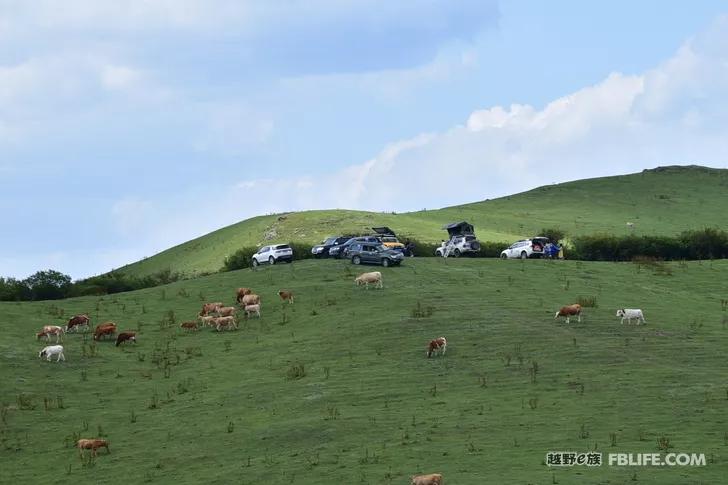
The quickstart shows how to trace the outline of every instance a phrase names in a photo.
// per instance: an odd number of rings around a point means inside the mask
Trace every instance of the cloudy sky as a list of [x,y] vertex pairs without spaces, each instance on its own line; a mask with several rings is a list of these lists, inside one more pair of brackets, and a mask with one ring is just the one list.
[[55,268],[76,278],[98,274],[256,214],[314,208],[347,208],[406,211],[481,200],[555,182],[636,171],[666,164],[698,164],[728,168],[728,9],[722,2],[584,1],[389,0],[0,0],[0,275],[23,277],[39,269]]

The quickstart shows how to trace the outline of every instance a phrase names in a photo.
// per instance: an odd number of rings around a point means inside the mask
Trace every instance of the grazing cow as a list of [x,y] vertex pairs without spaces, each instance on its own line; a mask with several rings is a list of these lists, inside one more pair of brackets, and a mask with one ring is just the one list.
[[368,289],[370,283],[375,284],[375,287],[383,288],[382,278],[382,274],[378,271],[364,273],[358,276],[355,280],[357,286],[365,285],[366,289]]
[[244,306],[258,304],[260,303],[260,296],[256,294],[252,294],[245,295],[242,300],[243,307]]
[[97,450],[102,447],[106,449],[108,454],[110,453],[108,440],[96,438],[97,439],[79,439],[76,444],[79,451],[79,455],[83,458],[83,449],[90,449],[93,457],[97,456]]
[[645,320],[641,309],[619,309],[616,314],[617,317],[621,317],[621,323],[624,324],[625,318],[630,325],[632,319],[636,319],[638,324],[643,323],[644,325]]
[[235,307],[219,307],[217,311],[218,315],[218,316],[223,317],[230,316],[234,316],[236,309]]
[[214,319],[216,330],[219,332],[221,328],[225,327],[229,329],[237,329],[237,325],[233,316],[227,316],[225,317],[218,317]]
[[117,346],[117,347],[122,343],[129,341],[136,343],[136,333],[134,332],[121,332],[117,337],[115,346]]
[[277,293],[283,301],[288,301],[289,305],[290,304],[294,303],[294,296],[292,292],[287,290],[281,290]]
[[81,315],[76,315],[71,318],[66,326],[65,331],[68,332],[72,330],[77,332],[78,327],[83,326],[89,327],[90,321],[90,317],[86,314],[79,314]]
[[58,343],[60,338],[64,335],[64,331],[63,327],[50,325],[47,325],[43,327],[42,331],[36,334],[37,340],[38,340],[42,337],[46,337],[46,341],[50,341],[50,336],[53,335],[56,337],[56,343]]
[[219,308],[223,306],[223,303],[219,302],[215,302],[213,303],[207,303],[203,304],[202,309],[199,314],[199,316],[206,316],[210,314],[210,313],[214,313],[218,311]]
[[63,352],[64,348],[62,345],[54,345],[52,346],[47,346],[42,349],[39,353],[39,358],[45,357],[47,361],[51,361],[51,356],[57,355],[57,363],[61,360],[65,361],[65,357]]
[[212,327],[210,326],[214,326],[216,317],[210,316],[201,316],[197,318],[199,318],[202,324],[202,325]]
[[255,304],[253,305],[246,305],[245,307],[246,317],[250,317],[252,315],[250,314],[255,314],[259,319],[260,317],[260,304]]
[[435,353],[439,352],[442,356],[446,353],[447,341],[445,337],[440,337],[430,341],[428,345],[427,356],[429,358]]
[[240,304],[244,296],[252,293],[252,290],[248,288],[238,288],[236,291],[236,301],[239,305]]
[[[198,326],[197,322],[191,321],[189,322],[184,322],[180,324],[180,327],[188,331],[196,331],[198,330]],[[203,318],[208,318],[206,317],[200,317]]]
[[411,485],[443,485],[442,474],[429,474],[427,475],[420,475],[411,477]]
[[93,339],[98,341],[103,337],[108,336],[112,337],[116,332],[117,327],[115,323],[111,322],[108,322],[97,325],[96,330],[95,328]]
[[578,304],[574,304],[566,306],[562,307],[555,315],[554,319],[556,319],[560,316],[566,317],[566,323],[568,324],[571,316],[577,316],[579,323],[582,310],[582,306]]

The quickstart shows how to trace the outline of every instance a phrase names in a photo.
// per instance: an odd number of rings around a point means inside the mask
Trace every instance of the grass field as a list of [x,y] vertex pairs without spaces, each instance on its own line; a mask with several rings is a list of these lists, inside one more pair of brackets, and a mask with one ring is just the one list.
[[[727,261],[678,263],[652,268],[632,264],[553,261],[446,260],[430,258],[408,260],[400,268],[383,268],[385,289],[368,291],[351,285],[357,268],[341,261],[312,261],[220,274],[125,294],[36,303],[0,303],[0,384],[2,407],[0,426],[0,483],[81,483],[408,484],[409,474],[441,471],[447,484],[620,484],[624,483],[719,484],[728,476],[728,385],[726,381]],[[543,463],[547,451],[657,452],[660,438],[675,452],[706,453],[708,465],[700,468],[616,467],[549,469]],[[59,323],[78,312],[90,312],[94,323],[112,319],[123,329],[139,330],[139,344],[117,349],[111,342],[87,343],[81,335],[66,335],[66,363],[39,361],[34,333],[42,324]],[[250,286],[263,297],[263,318],[245,322],[237,332],[183,334],[176,324],[194,317],[202,301],[234,301],[234,287]],[[78,437],[106,436],[112,451],[85,465],[69,443]],[[582,324],[553,321],[555,309],[580,297],[597,305],[586,309]],[[620,325],[614,311],[624,306],[643,308],[648,325]],[[426,359],[425,342],[442,334],[449,339],[446,357]],[[282,306],[275,293],[281,288],[295,291],[296,304]],[[295,366],[304,366],[305,376],[291,379]]]
[[[424,242],[438,242],[447,235],[441,226],[451,222],[466,220],[474,224],[479,238],[484,241],[507,242],[534,235],[544,228],[561,228],[570,236],[606,232],[624,235],[627,231],[626,222],[634,222],[636,234],[655,234],[672,236],[684,230],[728,226],[725,194],[728,190],[728,170],[693,167],[673,167],[646,171],[631,175],[582,180],[539,188],[516,195],[437,210],[430,210],[400,214],[339,210],[326,210],[289,213],[279,220],[279,215],[259,216],[218,230],[122,268],[126,274],[141,276],[168,269],[188,274],[219,271],[226,256],[245,246],[255,246],[267,242],[302,242],[314,245],[330,235],[371,232],[371,226],[387,225],[404,237],[411,237]],[[274,236],[269,240],[264,239],[266,233]]]

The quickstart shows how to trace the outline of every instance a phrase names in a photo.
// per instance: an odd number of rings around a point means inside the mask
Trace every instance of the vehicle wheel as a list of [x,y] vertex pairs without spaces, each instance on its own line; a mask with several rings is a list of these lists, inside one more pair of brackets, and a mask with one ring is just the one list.
[[385,267],[389,267],[390,265],[390,260],[387,258],[383,258],[382,261],[382,266]]
[[359,256],[354,256],[352,259],[352,263],[355,265],[359,265],[361,262],[361,260]]
[[276,262],[274,257],[272,256],[270,256],[268,261],[270,265],[274,265],[275,263]]
[[442,252],[440,250],[436,250],[436,256],[441,257],[442,257]]
[[458,257],[460,257],[461,253],[459,249],[456,248],[453,252],[453,256],[457,258]]
[[527,259],[527,257],[528,257],[526,252],[524,250],[519,257],[523,260]]
[[504,260],[508,259],[507,258],[507,255],[505,254],[501,254],[500,258]]
[[259,264],[257,260],[258,259],[253,258],[252,261],[252,265],[253,267],[257,267]]

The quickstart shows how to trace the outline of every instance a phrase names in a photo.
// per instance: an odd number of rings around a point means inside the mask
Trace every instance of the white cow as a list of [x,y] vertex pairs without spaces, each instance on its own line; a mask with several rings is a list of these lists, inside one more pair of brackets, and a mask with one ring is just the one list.
[[621,323],[624,324],[625,318],[630,325],[632,319],[636,319],[638,324],[640,323],[646,323],[641,309],[619,309],[616,314],[617,317],[621,317]]
[[51,346],[47,346],[42,349],[39,353],[39,358],[47,357],[46,358],[47,361],[51,361],[51,356],[57,355],[57,363],[61,360],[65,361],[65,357],[63,352],[64,348],[62,345],[53,345]]
[[259,319],[260,317],[260,304],[255,304],[253,305],[246,305],[245,307],[246,317],[251,317],[254,313]]

